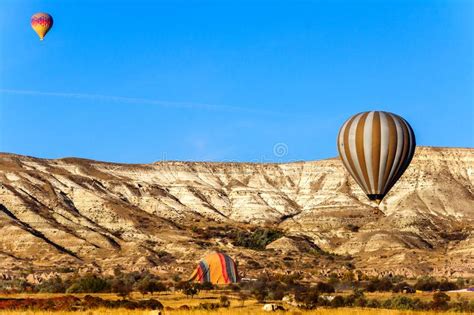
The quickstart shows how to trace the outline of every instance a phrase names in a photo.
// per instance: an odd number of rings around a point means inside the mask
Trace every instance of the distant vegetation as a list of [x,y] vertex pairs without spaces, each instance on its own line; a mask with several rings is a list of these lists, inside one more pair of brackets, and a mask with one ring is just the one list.
[[245,229],[232,226],[211,226],[204,228],[199,228],[194,226],[190,229],[199,235],[201,240],[202,239],[208,240],[214,238],[220,238],[227,239],[235,246],[243,247],[256,250],[264,250],[266,246],[275,240],[284,236],[284,232],[281,230],[273,228],[257,227],[252,227]]
[[131,291],[136,291],[145,295],[149,293],[159,292],[167,290],[170,284],[162,281],[158,276],[145,272],[137,272],[123,273],[117,270],[114,276],[105,277],[97,275],[88,274],[83,276],[73,275],[65,280],[57,276],[44,281],[36,285],[30,284],[25,281],[6,281],[0,282],[0,291],[14,292],[51,293],[115,293],[120,296],[125,297],[129,295]]
[[[117,270],[114,275],[106,277],[96,275],[72,276],[67,279],[55,277],[34,286],[24,281],[0,281],[0,291],[6,292],[78,293],[115,293],[120,299],[114,301],[88,295],[83,298],[67,296],[44,299],[0,299],[0,310],[12,309],[65,310],[84,310],[102,307],[109,308],[144,309],[162,309],[163,305],[155,299],[130,300],[130,292],[140,292],[143,299],[149,294],[165,291],[176,291],[192,299],[199,295],[202,291],[215,290],[222,292],[218,302],[197,304],[193,309],[211,310],[229,307],[231,298],[243,306],[247,300],[254,299],[260,302],[289,300],[303,310],[310,310],[320,307],[330,308],[349,307],[356,307],[404,310],[425,310],[474,312],[474,301],[470,301],[459,295],[454,299],[443,292],[474,284],[473,280],[459,279],[455,281],[442,280],[426,277],[419,278],[411,285],[400,277],[376,277],[357,280],[351,270],[341,277],[332,275],[325,280],[310,284],[304,281],[299,274],[285,275],[265,275],[254,281],[244,282],[224,287],[206,283],[200,284],[180,281],[177,277],[173,280],[165,280],[146,272],[123,273]],[[413,293],[416,289],[434,293],[431,300],[421,299]],[[371,298],[366,295],[371,292],[394,292],[387,298]],[[339,294],[343,290],[347,294]]]
[[[278,278],[262,278],[255,282],[240,284],[241,288],[250,291],[257,300],[261,302],[281,299],[286,296],[293,296],[298,308],[311,310],[320,307],[329,307],[333,308],[344,307],[355,307],[378,308],[405,310],[433,310],[444,311],[448,310],[464,312],[474,312],[474,300],[469,301],[459,295],[454,302],[445,292],[434,292],[432,301],[424,301],[414,295],[407,294],[395,295],[387,299],[370,299],[365,296],[365,292],[390,292],[399,293],[403,292],[412,293],[414,289],[400,279],[387,277],[383,278],[373,278],[363,281],[355,281],[348,279],[331,278],[326,282],[320,282],[311,285],[303,283],[296,276],[282,276]],[[444,280],[439,282],[436,290],[457,288],[457,283]],[[339,295],[335,293],[338,288],[352,287],[352,293],[348,295]],[[423,277],[417,283],[427,281]],[[431,292],[434,288],[423,287]],[[431,277],[428,283],[432,283]],[[461,279],[456,282],[465,281]]]
[[234,245],[248,248],[258,250],[264,250],[267,245],[277,239],[283,236],[283,232],[279,230],[273,229],[258,228],[254,230],[249,232],[244,231],[240,231],[235,235],[233,235]]
[[126,300],[108,300],[97,297],[87,295],[82,299],[72,296],[68,296],[49,298],[31,298],[9,299],[0,299],[0,310],[33,310],[56,311],[76,311],[100,308],[109,308],[141,309],[159,310],[163,309],[163,305],[157,300],[153,299],[136,301]]

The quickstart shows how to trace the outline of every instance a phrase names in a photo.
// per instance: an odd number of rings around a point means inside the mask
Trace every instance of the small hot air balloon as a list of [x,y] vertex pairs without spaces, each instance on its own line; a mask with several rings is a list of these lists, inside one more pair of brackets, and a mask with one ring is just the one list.
[[33,29],[38,35],[41,41],[42,40],[43,40],[45,35],[46,35],[53,25],[53,20],[52,16],[47,13],[35,13],[31,18],[31,25]]
[[337,142],[339,154],[344,166],[366,194],[370,200],[375,200],[378,204],[402,175],[412,160],[416,145],[414,132],[406,120],[396,114],[380,111],[371,111],[357,114],[349,118],[340,129]]

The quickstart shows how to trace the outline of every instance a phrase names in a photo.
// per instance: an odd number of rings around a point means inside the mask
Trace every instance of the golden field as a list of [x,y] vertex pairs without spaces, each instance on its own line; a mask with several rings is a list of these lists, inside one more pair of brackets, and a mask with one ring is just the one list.
[[[202,315],[206,314],[225,315],[250,315],[269,314],[262,310],[262,305],[253,299],[246,300],[243,305],[235,293],[228,291],[211,291],[209,292],[202,292],[193,298],[189,298],[181,293],[173,293],[169,292],[143,296],[138,293],[131,294],[131,299],[153,298],[158,300],[166,307],[176,308],[176,310],[163,310],[161,314],[180,315]],[[275,312],[293,315],[304,315],[308,314],[321,315],[412,315],[435,314],[468,314],[466,313],[439,312],[429,311],[406,311],[375,309],[351,308],[327,309],[322,308],[310,311],[304,311],[284,304],[287,312]],[[0,314],[33,315],[58,315],[62,314],[67,315],[104,315],[108,314],[121,315],[145,315],[158,314],[157,311],[117,309],[108,309],[100,308],[94,310],[71,312],[59,311],[55,312],[49,311],[0,311]],[[202,303],[218,302],[221,295],[225,295],[229,297],[231,301],[231,306],[227,309],[222,308],[217,310],[210,311],[202,310],[177,310],[181,305],[196,306]],[[47,298],[63,296],[65,294],[22,294],[0,295],[0,298]],[[367,293],[366,298],[375,298],[383,300],[388,298],[393,294],[389,293]],[[416,293],[408,296],[417,297],[423,300],[432,300],[432,293]],[[120,299],[114,294],[90,294],[105,299]],[[474,298],[474,293],[465,292],[458,294],[470,300]],[[452,300],[456,300],[458,293],[449,293]],[[86,294],[71,294],[77,297],[83,298]]]
[[[395,310],[373,309],[349,308],[342,308],[340,309],[321,309],[309,311],[296,311],[292,310],[284,312],[283,311],[273,312],[277,314],[300,315],[428,315],[441,314],[452,315],[456,314],[461,315],[466,315],[469,313],[438,312],[430,311],[401,311]],[[93,311],[71,312],[55,312],[33,311],[11,311],[0,314],[25,315],[58,315],[62,314],[67,315],[149,315],[159,314],[156,311],[130,310],[120,309],[98,309]],[[177,310],[173,311],[162,311],[162,315],[205,315],[209,314],[218,315],[262,315],[271,313],[269,312],[261,311],[261,307],[256,308],[252,307],[247,307],[243,308],[236,308],[224,309],[213,311],[196,310],[182,311]]]

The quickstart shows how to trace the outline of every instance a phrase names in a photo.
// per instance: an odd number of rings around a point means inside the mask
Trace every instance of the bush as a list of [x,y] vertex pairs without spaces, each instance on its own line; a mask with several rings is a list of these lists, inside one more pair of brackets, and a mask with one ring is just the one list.
[[440,282],[438,288],[441,291],[446,291],[457,290],[458,288],[457,284],[453,282],[449,282],[448,280],[444,280]]
[[355,288],[354,290],[353,288],[353,293],[345,297],[344,302],[345,306],[353,306],[357,304],[362,304],[366,303],[362,301],[366,300],[365,299],[363,291],[357,288]]
[[438,292],[433,295],[433,300],[431,304],[433,309],[438,310],[444,310],[448,309],[448,302],[450,301],[450,297],[446,294],[442,292]]
[[0,313],[3,313],[2,310],[39,310],[57,312],[73,311],[100,308],[115,308],[138,309],[163,309],[163,305],[157,300],[132,301],[126,300],[105,300],[99,297],[95,297],[88,295],[86,295],[83,300],[72,296],[67,296],[48,298],[43,298],[37,299],[33,298],[23,299],[8,299],[6,304],[4,301],[0,300]]
[[418,298],[412,299],[406,296],[396,296],[387,300],[385,304],[383,304],[389,308],[400,310],[419,310],[424,308],[422,302]]
[[228,308],[230,305],[230,300],[227,296],[223,295],[219,297],[221,298],[220,299],[219,303],[221,307],[223,307]]
[[377,291],[382,292],[386,292],[392,290],[393,286],[393,285],[390,279],[386,277],[382,278],[374,278],[370,280],[369,281],[365,286],[365,289],[369,292],[373,292]]
[[230,289],[234,292],[240,292],[241,289],[238,283],[234,283],[229,285],[229,289]]
[[177,288],[180,290],[187,296],[191,296],[191,298],[192,298],[199,293],[199,284],[192,283],[187,281],[178,283]]
[[145,278],[138,282],[136,286],[137,290],[144,295],[149,293],[153,294],[155,292],[159,292],[166,291],[166,287],[163,283],[153,280],[148,279],[150,278]]
[[392,292],[397,293],[414,293],[415,291],[415,289],[411,286],[409,285],[405,282],[400,282],[392,288]]
[[104,306],[104,302],[105,302],[102,298],[98,297],[95,297],[90,295],[86,295],[84,298],[83,303],[86,309],[91,309],[98,308],[102,306]]
[[268,281],[267,283],[266,281],[266,286],[268,289],[268,298],[272,300],[281,300],[286,294],[287,290],[287,286],[284,284],[278,281]]
[[76,279],[66,291],[68,293],[94,293],[107,292],[110,287],[109,283],[105,280],[96,276],[89,276],[91,275]]
[[208,310],[215,310],[221,307],[219,303],[200,303],[197,307],[197,309]]
[[191,296],[191,298],[192,298],[199,293],[199,289],[195,286],[190,286],[188,287],[183,290],[184,294],[188,295],[186,296]]
[[254,289],[253,291],[252,289],[252,293],[258,302],[261,303],[265,302],[266,299],[268,295],[268,291],[267,289],[263,289],[259,290],[258,289]]
[[368,300],[363,296],[361,297],[359,297],[355,299],[352,305],[356,307],[366,307],[367,303],[368,305]]
[[306,290],[297,292],[297,294],[295,294],[295,299],[296,301],[301,303],[301,308],[309,310],[315,309],[317,307],[319,298],[319,293],[315,287]]
[[472,302],[470,304],[467,298],[462,296],[458,293],[456,298],[456,302],[450,304],[451,309],[457,312],[474,312],[474,300],[470,301]]
[[429,277],[425,277],[418,279],[414,287],[416,290],[427,291],[434,291],[438,289],[439,287],[439,282],[434,279],[435,278]]
[[139,301],[139,307],[142,308],[154,310],[162,310],[163,308],[163,304],[157,300],[155,299],[148,299],[150,300]]
[[335,290],[334,286],[328,283],[322,282],[318,282],[316,286],[316,290],[321,293],[334,293],[335,291]]
[[62,297],[58,297],[42,299],[29,298],[25,299],[13,299],[7,300],[7,303],[0,303],[0,310],[39,310],[48,311],[46,310],[57,311],[73,311],[79,307],[80,299],[70,296],[64,296]]
[[281,231],[274,229],[258,228],[251,232],[243,231],[236,232],[238,233],[232,237],[234,240],[233,245],[240,246],[252,249],[259,250],[264,250],[267,245],[277,239],[283,236],[283,234]]
[[132,284],[121,279],[115,279],[112,281],[111,288],[111,292],[116,293],[116,294],[124,299],[132,292]]
[[381,302],[376,299],[371,299],[367,300],[367,302],[366,307],[371,308],[380,308],[381,306]]
[[296,284],[298,284],[298,280],[301,280],[303,276],[299,273],[292,273],[294,274],[286,275],[282,275],[278,277],[278,280],[284,284],[288,286],[292,286]]
[[205,282],[199,285],[199,287],[200,290],[206,290],[204,291],[212,290],[214,289],[214,285],[210,282]]
[[40,284],[35,287],[35,290],[42,293],[65,293],[67,288],[66,283],[64,283],[62,279],[59,277],[55,277],[50,279],[49,279],[40,283]]
[[345,303],[344,297],[337,295],[339,296],[335,296],[333,300],[330,302],[330,306],[335,308],[342,307],[346,304]]
[[456,283],[457,287],[460,288],[464,288],[466,284],[466,280],[464,278],[460,277],[461,278],[457,278]]

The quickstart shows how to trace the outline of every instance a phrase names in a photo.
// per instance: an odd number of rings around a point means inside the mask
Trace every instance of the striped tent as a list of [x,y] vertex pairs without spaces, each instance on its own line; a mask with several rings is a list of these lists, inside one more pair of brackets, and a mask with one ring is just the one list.
[[200,283],[209,282],[213,284],[225,284],[234,283],[238,281],[238,277],[236,265],[232,258],[226,254],[217,252],[215,252],[205,257],[201,260],[193,273],[189,279],[189,281],[200,282]]

